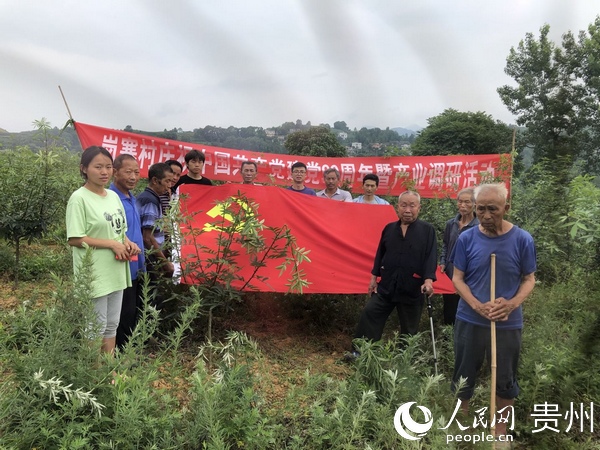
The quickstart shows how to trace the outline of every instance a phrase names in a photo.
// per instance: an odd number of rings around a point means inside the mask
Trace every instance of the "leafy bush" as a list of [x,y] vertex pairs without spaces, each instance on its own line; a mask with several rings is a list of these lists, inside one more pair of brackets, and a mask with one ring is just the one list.
[[438,430],[447,424],[456,401],[443,376],[431,376],[430,356],[421,350],[426,335],[418,335],[401,344],[397,339],[386,342],[370,343],[364,342],[359,345],[362,355],[357,361],[355,374],[346,380],[337,380],[321,375],[311,375],[307,372],[304,386],[293,391],[287,400],[285,412],[287,440],[281,443],[287,448],[340,449],[363,448],[384,449],[393,448],[398,449],[415,448],[415,443],[401,438],[394,428],[393,418],[397,408],[408,401],[415,401],[420,405],[427,405],[436,420],[432,428],[418,445],[424,448],[453,448],[446,444],[446,430]]
[[232,332],[227,335],[224,343],[208,343],[202,346],[200,352],[201,358],[197,361],[196,370],[192,377],[191,396],[188,408],[187,423],[185,430],[185,441],[190,448],[207,448],[222,449],[233,448],[256,449],[275,448],[276,432],[281,431],[279,426],[271,422],[264,412],[266,402],[259,392],[255,392],[256,375],[252,365],[260,362],[260,353],[256,345],[244,333]]
[[[0,216],[0,236],[8,240],[14,248],[15,255],[14,274],[15,287],[19,279],[20,249],[21,243],[25,241],[31,243],[33,239],[42,236],[57,223],[64,221],[67,197],[77,185],[78,173],[75,155],[51,145],[48,136],[50,124],[44,120],[34,122],[46,147],[37,153],[25,148],[0,152],[0,196],[3,200],[3,212]],[[32,167],[37,168],[32,177]]]
[[43,309],[34,304],[26,305],[3,316],[0,331],[0,367],[5,375],[0,389],[0,448],[115,448],[145,448],[149,442],[169,444],[162,448],[178,448],[177,444],[169,436],[169,423],[172,428],[180,413],[167,389],[157,389],[154,385],[159,379],[159,370],[151,359],[136,367],[132,366],[135,354],[132,348],[117,359],[99,357],[99,339],[92,339],[95,320],[83,272],[73,289],[56,279],[56,292]]
[[11,274],[14,269],[15,260],[14,253],[10,248],[4,241],[0,240],[0,274]]
[[20,279],[24,281],[29,281],[45,279],[49,279],[52,272],[67,277],[72,273],[72,259],[71,252],[63,248],[46,248],[41,251],[33,252],[28,252],[23,255],[20,268],[19,266]]
[[538,257],[538,268],[537,277],[545,281],[552,282],[557,281],[564,282],[583,273],[589,272],[589,268],[598,261],[600,238],[598,226],[600,222],[600,189],[596,187],[591,176],[576,176],[566,185],[559,180],[560,174],[555,172],[555,167],[560,161],[544,161],[533,166],[513,183],[511,217],[514,222],[531,233],[535,241]]
[[[49,280],[52,273],[59,275],[66,278],[72,275],[72,258],[70,250],[66,246],[46,245],[36,243],[31,246],[25,246],[21,248],[21,256],[20,264],[18,268],[19,279],[22,281],[34,281]],[[15,266],[15,258],[14,253],[10,247],[5,243],[0,241],[0,274],[4,274],[11,278],[14,274]]]
[[[538,286],[524,305],[525,325],[523,335],[523,347],[520,375],[521,394],[516,404],[518,416],[526,419],[520,429],[526,439],[542,448],[596,448],[590,442],[595,436],[589,432],[589,420],[587,432],[579,432],[578,421],[570,433],[564,431],[568,423],[565,413],[572,403],[577,407],[596,401],[600,395],[600,362],[597,357],[600,352],[597,337],[600,333],[600,309],[597,302],[597,292],[600,287],[598,273],[588,275],[550,286]],[[534,405],[544,403],[557,404],[562,414],[559,423],[560,434],[550,432],[534,434],[529,431],[536,428],[534,419],[530,416],[534,409]]]
[[[188,211],[184,216],[180,209],[186,201],[172,203],[168,213],[158,221],[157,225],[171,236],[171,248],[182,248],[182,243],[190,244],[191,254],[181,255],[185,262],[182,276],[194,285],[203,299],[202,307],[208,317],[207,335],[209,342],[212,338],[212,320],[214,310],[230,311],[235,303],[241,300],[240,291],[254,289],[253,285],[257,280],[266,281],[262,269],[268,265],[280,264],[276,267],[282,274],[289,276],[287,285],[291,292],[301,292],[309,283],[305,277],[305,271],[299,266],[303,262],[311,262],[307,254],[311,251],[299,247],[288,226],[274,227],[265,225],[259,214],[259,205],[239,191],[237,194],[217,203],[216,207],[220,209],[219,214],[211,224],[200,227],[192,221],[193,212]],[[248,263],[252,268],[252,273],[242,276],[239,255],[249,256]],[[199,237],[212,230],[216,231],[214,247],[203,244]]]

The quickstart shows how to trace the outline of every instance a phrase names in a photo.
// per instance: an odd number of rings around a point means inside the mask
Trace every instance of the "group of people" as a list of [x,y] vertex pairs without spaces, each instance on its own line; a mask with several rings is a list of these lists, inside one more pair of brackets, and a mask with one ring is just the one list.
[[[94,146],[86,149],[81,156],[80,171],[85,183],[70,197],[67,208],[67,239],[72,247],[75,273],[81,270],[88,253],[93,277],[91,294],[102,337],[102,350],[110,353],[125,344],[136,324],[140,301],[138,278],[147,270],[151,277],[172,276],[175,268],[164,242],[170,238],[156,225],[181,184],[213,185],[211,181],[202,175],[205,158],[203,153],[193,150],[185,155],[186,174],[182,175],[183,165],[174,160],[152,165],[148,171],[148,187],[135,198],[132,192],[140,178],[139,166],[134,156],[123,154],[114,159],[105,148]],[[465,411],[473,393],[477,372],[490,351],[489,331],[491,321],[496,323],[498,342],[497,404],[499,408],[512,404],[519,391],[516,375],[520,349],[523,321],[521,305],[533,289],[535,282],[536,258],[533,240],[530,234],[504,219],[509,208],[506,186],[498,182],[460,191],[457,196],[458,214],[446,223],[439,268],[452,279],[457,294],[444,296],[444,323],[454,325],[455,366],[452,381],[454,389],[462,376],[468,381],[458,394]],[[438,261],[436,233],[432,225],[420,219],[421,199],[417,191],[404,191],[398,198],[398,220],[385,226],[375,255],[368,291],[370,298],[360,316],[354,338],[380,340],[388,316],[396,308],[402,334],[417,334],[426,296],[432,296]],[[304,186],[308,167],[298,161],[291,166],[292,184],[288,190],[339,201],[378,204],[390,204],[374,194],[380,182],[376,174],[367,174],[363,180],[364,194],[354,199],[349,192],[339,189],[340,173],[335,167],[324,171],[325,189],[318,192]],[[254,184],[258,172],[256,162],[244,161],[240,169],[243,184]],[[490,254],[496,254],[496,298],[490,298]],[[505,424],[498,423],[498,434],[506,433]],[[354,358],[359,356],[357,349],[353,349]],[[112,177],[113,183],[105,188]]]
[[[155,226],[169,204],[173,188],[182,170],[182,165],[177,161],[155,164],[150,167],[148,173],[148,186],[135,198],[132,191],[140,180],[140,170],[137,160],[132,155],[122,154],[113,159],[111,154],[103,147],[91,146],[83,152],[80,163],[80,171],[85,184],[72,194],[67,204],[66,223],[68,244],[73,247],[73,259],[74,271],[77,275],[88,262],[92,278],[90,294],[102,337],[102,351],[112,354],[117,347],[122,348],[127,342],[136,325],[142,304],[139,280],[142,274],[148,272],[152,284],[156,285],[160,276],[171,276],[175,270],[165,242],[168,238],[160,227]],[[154,292],[153,300],[154,306],[161,307],[158,293]],[[106,188],[111,178],[113,182]]]
[[[79,273],[90,247],[90,265],[93,278],[90,291],[102,338],[102,350],[109,353],[124,346],[136,325],[141,307],[141,287],[138,282],[142,274],[147,272],[152,286],[156,286],[161,278],[171,278],[177,269],[170,251],[169,237],[158,224],[168,209],[171,201],[177,194],[178,187],[184,184],[212,185],[211,180],[202,175],[206,156],[200,151],[192,150],[185,154],[185,175],[183,166],[177,159],[154,164],[148,168],[148,185],[136,198],[132,192],[141,178],[139,165],[134,155],[122,154],[114,158],[104,147],[92,146],[83,151],[79,169],[85,183],[68,200],[66,219],[68,244],[73,247],[73,261],[75,273]],[[365,194],[353,200],[350,193],[339,188],[340,172],[333,167],[324,172],[325,189],[318,192],[304,186],[307,170],[305,163],[297,162],[291,168],[293,182],[289,189],[293,191],[341,201],[380,204],[390,204],[374,194],[380,181],[376,174],[366,175],[363,181]],[[243,184],[257,184],[258,166],[254,161],[244,161],[239,168]],[[162,303],[158,289],[153,289],[152,305],[161,309]],[[111,178],[113,182],[106,188]]]
[[[385,205],[390,203],[375,194],[379,185],[379,177],[375,174],[368,174],[362,179],[364,194],[358,197],[353,199],[350,192],[339,188],[341,177],[339,170],[334,167],[324,170],[323,175],[326,188],[318,192],[304,185],[308,173],[307,166],[302,162],[297,162],[291,165],[292,179],[292,184],[288,189],[292,191],[338,201]],[[256,164],[252,162],[246,162],[249,164]]]
[[[447,222],[444,234],[440,267],[452,280],[457,294],[444,296],[444,323],[454,324],[454,343],[455,363],[451,387],[456,391],[461,377],[467,381],[457,394],[464,412],[468,413],[470,399],[474,392],[477,373],[491,351],[490,327],[493,321],[497,332],[497,362],[496,403],[499,411],[513,405],[519,389],[516,375],[521,345],[521,334],[523,325],[522,304],[532,291],[535,283],[536,259],[535,247],[531,235],[504,218],[509,209],[507,188],[502,182],[459,191],[457,199],[458,215]],[[426,296],[431,296],[436,275],[437,246],[434,226],[418,218],[421,206],[419,193],[407,190],[399,196],[397,210],[400,219],[384,227],[375,257],[368,289],[370,298],[361,314],[354,338],[380,340],[388,316],[396,308],[402,334],[411,335],[417,333]],[[491,254],[495,254],[495,298],[491,298]],[[506,436],[506,421],[496,423],[496,436]],[[361,356],[356,347],[349,355],[353,359]]]

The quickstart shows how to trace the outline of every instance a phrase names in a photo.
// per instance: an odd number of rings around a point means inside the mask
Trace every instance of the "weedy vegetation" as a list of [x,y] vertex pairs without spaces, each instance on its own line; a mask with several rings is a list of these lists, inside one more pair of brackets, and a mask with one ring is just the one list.
[[[64,234],[64,214],[57,203],[41,229],[11,238],[11,224],[21,206],[11,203],[1,224],[6,240],[0,243],[0,273],[7,284],[22,279],[20,288],[2,293],[13,301],[0,310],[0,448],[21,449],[406,449],[485,448],[466,443],[446,443],[446,434],[477,433],[472,417],[454,416],[456,399],[449,387],[453,366],[452,329],[441,325],[441,299],[434,299],[439,375],[434,374],[432,349],[427,317],[423,317],[423,333],[403,340],[396,336],[392,319],[381,342],[357,342],[362,356],[347,366],[326,342],[351,333],[365,299],[355,296],[302,296],[301,291],[306,283],[301,264],[310,264],[309,249],[298,249],[289,229],[269,229],[260,221],[259,206],[241,196],[218,205],[233,221],[211,224],[221,230],[218,250],[196,255],[206,264],[192,263],[186,270],[198,283],[192,287],[163,285],[170,299],[160,315],[151,305],[147,279],[144,288],[146,301],[141,320],[127,346],[113,357],[99,355],[92,310],[85,287],[89,271],[83,270],[74,281]],[[599,423],[572,414],[600,400],[600,322],[599,305],[600,191],[590,176],[573,174],[568,184],[556,183],[551,165],[543,161],[522,172],[513,182],[510,219],[533,234],[537,246],[539,267],[537,288],[524,305],[525,324],[519,377],[521,390],[515,409],[515,448],[532,449],[597,449]],[[302,332],[294,334],[286,351],[250,327],[249,298],[260,304],[259,294],[242,293],[238,286],[259,281],[264,264],[280,264],[294,293],[279,297],[281,332],[302,323]],[[49,157],[48,171],[58,191],[70,193],[78,184],[63,172],[77,173],[76,161],[51,148],[45,157],[22,149],[0,153],[0,158],[10,158],[10,168],[0,163],[0,182],[25,170],[32,158]],[[433,427],[418,441],[401,438],[392,424],[397,408],[408,401],[427,407],[432,413]],[[450,199],[424,200],[422,216],[441,229],[454,210]],[[532,414],[544,402],[557,407],[556,430],[534,431],[542,426]],[[182,224],[170,230],[175,241],[196,238],[203,230],[190,230],[176,207],[167,221]],[[489,380],[484,370],[472,404],[479,408],[488,406]],[[242,252],[249,256],[255,270],[251,278],[241,280],[234,260]],[[6,199],[17,194],[19,182],[0,184],[0,197]],[[425,421],[415,409],[414,420]],[[462,432],[457,423],[472,427]]]

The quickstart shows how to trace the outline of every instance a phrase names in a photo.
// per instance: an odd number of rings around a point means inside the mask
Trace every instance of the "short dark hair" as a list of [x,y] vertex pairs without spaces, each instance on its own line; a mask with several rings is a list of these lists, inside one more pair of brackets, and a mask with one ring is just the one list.
[[165,163],[171,167],[174,165],[179,167],[182,171],[183,169],[183,165],[177,160],[170,159],[172,160],[167,160]]
[[297,168],[302,168],[306,170],[307,170],[307,167],[305,163],[299,161],[292,164],[291,169],[292,171]]
[[258,170],[257,163],[254,161],[250,161],[246,160],[248,161],[243,161],[241,164],[240,169],[243,169],[244,165],[253,165],[258,172]]
[[375,181],[377,187],[379,184],[379,177],[375,174],[368,174],[364,176],[363,181],[363,186],[365,182],[369,180]]
[[126,153],[122,153],[115,158],[113,162],[113,168],[117,170],[121,168],[125,160],[133,160],[137,162],[137,160],[133,155]]
[[113,160],[112,155],[104,147],[96,146],[91,146],[86,148],[82,154],[80,162],[80,173],[83,179],[87,181],[87,174],[83,172],[83,168],[87,169],[92,160],[98,155],[101,154],[108,157],[112,164]]
[[168,164],[164,163],[155,163],[149,167],[148,172],[148,179],[150,182],[153,178],[157,178],[159,180],[163,180],[169,173],[173,173],[171,168]]
[[198,161],[205,162],[205,154],[195,149],[190,151],[184,157],[186,164],[194,160]]

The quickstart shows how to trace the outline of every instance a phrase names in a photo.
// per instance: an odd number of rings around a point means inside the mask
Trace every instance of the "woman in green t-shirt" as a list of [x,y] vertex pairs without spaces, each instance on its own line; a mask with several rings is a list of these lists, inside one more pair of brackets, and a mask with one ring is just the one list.
[[117,194],[105,188],[113,175],[112,156],[104,147],[92,146],[83,151],[80,164],[80,171],[85,184],[72,194],[67,205],[66,222],[68,244],[73,247],[73,260],[75,274],[80,270],[87,252],[91,251],[91,269],[93,278],[90,289],[102,336],[102,351],[113,354],[115,346],[116,332],[119,321],[123,290],[131,284],[131,280],[128,261],[142,251],[135,243],[128,240],[125,234],[127,225],[123,206]]

